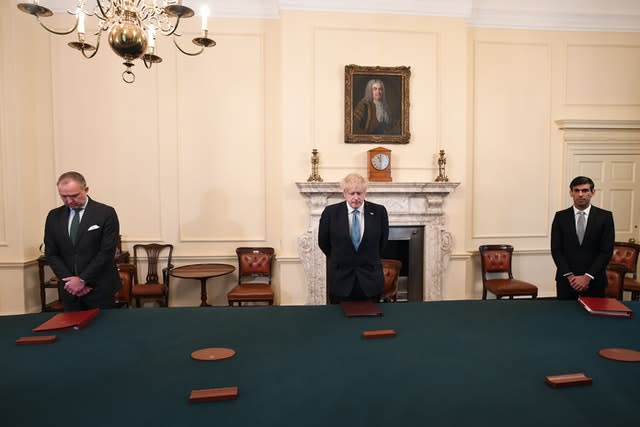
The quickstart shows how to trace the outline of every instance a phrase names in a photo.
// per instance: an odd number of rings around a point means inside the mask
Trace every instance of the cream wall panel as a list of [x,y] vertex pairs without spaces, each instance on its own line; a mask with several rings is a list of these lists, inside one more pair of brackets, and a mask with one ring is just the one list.
[[315,54],[314,65],[315,84],[314,89],[314,137],[315,145],[323,155],[325,165],[331,165],[331,169],[339,169],[337,179],[353,169],[366,174],[366,151],[375,146],[344,143],[344,108],[328,108],[329,105],[344,105],[344,66],[348,64],[371,66],[410,66],[412,74],[410,80],[410,121],[411,141],[407,145],[392,144],[387,146],[392,150],[393,180],[400,181],[427,179],[426,167],[432,165],[432,154],[443,144],[440,140],[438,107],[439,95],[439,66],[438,57],[439,41],[437,33],[416,31],[412,28],[405,29],[369,28],[322,28],[315,29],[313,50]]
[[546,236],[549,226],[548,204],[545,197],[530,198],[534,192],[537,196],[544,195],[548,188],[549,170],[549,140],[551,71],[550,48],[546,43],[511,43],[487,41],[478,41],[475,47],[475,73],[473,183],[473,239],[506,238],[517,236]]
[[[6,247],[8,243],[6,226],[7,216],[5,200],[8,200],[8,195],[6,191],[6,187],[9,178],[7,156],[6,152],[10,149],[9,145],[8,116],[6,111],[9,106],[3,101],[0,105],[0,202],[0,247]],[[3,51],[7,49],[7,44],[12,41],[7,32],[8,25],[3,21],[7,18],[0,18],[0,45]],[[7,89],[4,87],[9,84],[8,80],[4,78],[0,80],[0,100],[7,100],[8,96]],[[8,64],[4,55],[0,55],[0,75],[8,75]]]
[[[157,68],[146,70],[142,64],[135,65],[136,80],[134,84],[127,84],[120,79],[124,68],[121,60],[104,44],[93,60],[85,60],[78,52],[71,49],[58,38],[52,45],[52,78],[54,103],[53,107],[55,166],[56,175],[68,170],[76,170],[84,174],[88,182],[91,197],[115,207],[119,217],[121,230],[124,240],[157,240],[161,234],[161,201],[158,130]],[[60,205],[53,180],[51,196],[53,206]]]
[[567,47],[566,72],[567,76],[566,99],[567,104],[587,105],[640,106],[640,45],[623,46],[619,45],[577,45],[571,44]]
[[[264,35],[257,33],[218,36],[214,54],[197,58],[180,57],[178,61],[178,140],[179,221],[181,241],[266,241],[266,227],[265,110],[265,80]],[[204,79],[201,72],[202,68],[208,70]],[[194,102],[203,108],[193,109]]]

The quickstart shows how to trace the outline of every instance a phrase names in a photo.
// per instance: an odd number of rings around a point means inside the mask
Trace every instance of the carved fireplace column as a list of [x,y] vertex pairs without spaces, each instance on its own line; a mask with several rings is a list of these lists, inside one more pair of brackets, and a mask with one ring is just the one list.
[[[457,187],[460,183],[384,183],[370,182],[367,193],[367,200],[385,205],[389,214],[389,226],[421,226],[425,227],[424,253],[423,300],[442,300],[442,280],[450,254],[452,235],[445,229],[444,198]],[[305,182],[297,183],[300,193],[308,197],[309,215],[309,229],[298,238],[298,251],[306,274],[308,295],[307,305],[326,305],[326,260],[317,243],[319,222],[323,209],[330,204],[344,201],[338,182]]]

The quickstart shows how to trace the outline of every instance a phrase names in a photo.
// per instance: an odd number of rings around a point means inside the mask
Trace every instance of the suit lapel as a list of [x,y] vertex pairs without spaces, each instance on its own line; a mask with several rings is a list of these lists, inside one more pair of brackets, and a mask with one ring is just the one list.
[[589,215],[586,222],[584,239],[583,242],[590,236],[591,230],[593,230],[594,225],[598,220],[598,216],[599,214],[596,208],[592,205],[590,211]]
[[60,210],[60,214],[58,218],[58,226],[61,231],[66,237],[69,244],[72,245],[71,239],[69,235],[69,220],[70,210],[66,206],[62,206]]
[[76,238],[76,244],[77,246],[86,233],[87,229],[87,224],[91,223],[93,215],[92,214],[93,212],[91,199],[90,198],[85,208],[80,221],[79,226],[78,232]]
[[375,229],[374,224],[377,218],[376,216],[376,212],[373,208],[371,204],[365,201],[364,208],[364,232],[362,240],[363,241],[368,238],[369,234],[370,236],[371,231]]

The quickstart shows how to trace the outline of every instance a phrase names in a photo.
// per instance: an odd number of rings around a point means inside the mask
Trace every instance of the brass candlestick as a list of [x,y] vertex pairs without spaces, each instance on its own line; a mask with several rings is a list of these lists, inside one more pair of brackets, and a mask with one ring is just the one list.
[[446,168],[446,159],[445,152],[442,148],[439,152],[438,165],[438,175],[435,180],[435,182],[448,182],[449,180],[447,176],[446,175],[445,166]]
[[319,156],[317,148],[312,150],[311,163],[311,170],[312,168],[311,174],[307,180],[307,182],[323,182],[323,180],[320,176],[318,172]]

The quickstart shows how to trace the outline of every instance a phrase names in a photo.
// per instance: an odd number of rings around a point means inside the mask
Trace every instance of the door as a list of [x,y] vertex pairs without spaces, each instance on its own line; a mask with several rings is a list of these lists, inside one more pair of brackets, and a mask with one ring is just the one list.
[[593,204],[613,212],[616,232],[615,241],[626,241],[633,239],[640,241],[639,227],[640,223],[640,178],[638,174],[640,167],[640,154],[625,154],[575,153],[570,163],[572,171],[568,176],[573,177],[580,175],[587,176],[593,179],[595,183],[596,194],[592,200]]

